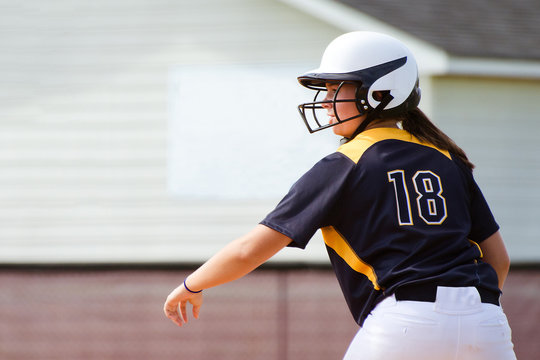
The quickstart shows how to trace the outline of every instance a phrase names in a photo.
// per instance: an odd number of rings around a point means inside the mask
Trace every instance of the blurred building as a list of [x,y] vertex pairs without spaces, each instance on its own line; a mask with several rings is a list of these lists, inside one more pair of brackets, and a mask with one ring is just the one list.
[[[171,272],[79,273],[85,266],[153,265],[191,266],[201,262],[231,240],[249,230],[273,208],[294,180],[324,155],[334,150],[338,142],[331,133],[308,135],[295,107],[312,97],[297,85],[294,77],[317,66],[325,46],[340,33],[355,30],[381,31],[402,39],[418,57],[423,95],[420,107],[465,150],[477,167],[475,174],[498,219],[514,265],[539,262],[540,204],[539,122],[540,104],[540,3],[534,0],[417,1],[277,0],[152,0],[82,1],[78,0],[16,1],[0,0],[0,265],[5,268],[0,274],[0,357],[12,359],[173,358],[183,346],[195,357],[287,359],[309,353],[311,359],[340,356],[356,325],[341,323],[349,315],[328,269],[324,246],[318,234],[305,251],[287,249],[272,261],[296,269],[257,274],[228,288],[216,290],[214,300],[208,296],[209,322],[195,326],[192,335],[180,335],[160,317],[161,300],[187,269]],[[507,310],[523,354],[535,354],[537,324],[527,320],[538,316],[537,287],[527,287],[538,275],[534,272],[510,278]],[[65,267],[67,271],[41,273],[39,265]],[[298,271],[298,264],[323,268],[322,273]],[[229,332],[241,322],[243,331]],[[264,319],[264,328],[251,332]],[[120,301],[123,311],[114,311]]]
[[[27,1],[23,3],[1,2],[0,113],[0,263],[126,263],[199,262],[233,238],[251,228],[275,205],[291,183],[316,160],[336,147],[331,135],[307,135],[294,106],[307,98],[300,93],[294,76],[317,66],[326,43],[344,31],[364,29],[389,33],[405,41],[418,56],[423,94],[421,108],[466,150],[477,167],[476,173],[498,219],[514,262],[535,262],[540,256],[538,213],[540,192],[535,184],[540,181],[536,118],[540,110],[540,51],[537,46],[540,8],[536,2],[484,1],[467,2],[331,1],[152,1]],[[285,252],[281,260],[325,263],[324,247],[315,243],[311,252]],[[221,100],[232,95],[235,102]]]

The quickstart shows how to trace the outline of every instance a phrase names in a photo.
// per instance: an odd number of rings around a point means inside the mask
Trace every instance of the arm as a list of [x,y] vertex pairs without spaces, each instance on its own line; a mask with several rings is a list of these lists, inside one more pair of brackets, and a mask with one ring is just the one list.
[[[196,291],[216,286],[245,276],[262,264],[291,242],[290,238],[278,232],[263,225],[257,225],[252,231],[228,244],[194,272],[186,280],[186,284],[190,290]],[[197,319],[202,301],[202,293],[191,293],[182,284],[172,291],[165,302],[164,311],[167,317],[180,326],[187,321],[186,305],[189,301],[193,306],[193,315]],[[178,307],[181,314],[177,311]]]
[[483,260],[491,265],[495,270],[497,274],[499,282],[499,288],[502,290],[505,281],[509,270],[510,262],[502,237],[499,231],[497,231],[479,244],[483,254]]

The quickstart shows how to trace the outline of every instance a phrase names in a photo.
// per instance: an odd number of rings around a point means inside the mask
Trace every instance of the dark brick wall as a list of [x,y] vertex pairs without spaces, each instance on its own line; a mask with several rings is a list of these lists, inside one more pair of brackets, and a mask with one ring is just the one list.
[[[171,289],[181,282],[187,272],[182,270],[38,270],[0,270],[0,359],[71,359],[131,359],[169,359],[188,358],[200,360],[211,359],[340,359],[357,329],[348,311],[331,270],[259,270],[245,278],[218,288],[207,290],[200,319],[191,321],[183,328],[176,327],[165,318],[162,312],[163,301]],[[516,352],[520,360],[535,359],[540,350],[537,334],[540,330],[540,271],[526,270],[512,270],[506,285],[503,304],[513,330]]]

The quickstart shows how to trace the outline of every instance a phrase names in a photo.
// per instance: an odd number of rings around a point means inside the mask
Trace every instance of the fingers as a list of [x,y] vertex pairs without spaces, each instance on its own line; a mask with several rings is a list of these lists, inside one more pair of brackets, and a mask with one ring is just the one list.
[[185,324],[186,322],[187,324],[188,320],[186,306],[187,305],[187,301],[181,301],[178,305],[178,313]]
[[199,318],[200,308],[202,306],[198,305],[193,305],[192,312],[195,319],[198,319]]
[[164,306],[164,310],[165,316],[175,323],[176,325],[181,326],[185,323],[184,319],[186,318],[181,316],[180,303],[181,301],[178,300],[175,295],[175,290],[168,296]]
[[164,310],[166,317],[173,321],[176,325],[181,326],[184,324],[183,318],[180,315],[180,313],[177,307],[172,306],[166,303]]
[[178,296],[174,290],[169,296],[166,301],[164,305],[164,310],[165,316],[175,323],[176,325],[181,326],[188,322],[187,305],[188,302],[192,304],[192,312],[195,319],[198,319],[202,302],[202,294],[186,294],[190,296],[182,300],[178,299],[185,296]]

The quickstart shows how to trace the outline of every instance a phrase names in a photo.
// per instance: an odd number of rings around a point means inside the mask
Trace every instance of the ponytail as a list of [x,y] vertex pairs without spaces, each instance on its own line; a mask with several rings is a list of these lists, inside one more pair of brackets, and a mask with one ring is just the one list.
[[442,150],[445,150],[456,155],[471,171],[474,169],[474,165],[469,161],[467,156],[463,150],[450,138],[434,125],[424,113],[420,109],[416,108],[408,111],[397,120],[401,121],[403,129],[410,133],[421,141],[431,144]]

